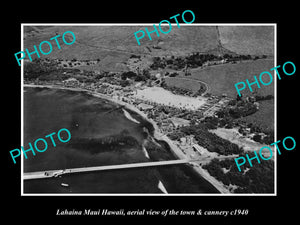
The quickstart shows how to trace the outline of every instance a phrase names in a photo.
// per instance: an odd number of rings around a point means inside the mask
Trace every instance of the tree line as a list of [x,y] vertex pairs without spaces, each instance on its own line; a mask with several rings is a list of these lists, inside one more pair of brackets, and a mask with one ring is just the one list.
[[[232,192],[237,193],[274,193],[274,163],[272,160],[266,161],[260,164],[256,164],[251,167],[244,167],[240,173],[232,159],[227,159],[223,160],[213,159],[211,162],[203,166],[204,169],[208,170],[209,173],[224,184],[228,186],[230,185],[235,185],[238,187]],[[241,156],[246,154],[244,153],[239,155]]]
[[261,58],[265,58],[268,56],[264,55],[260,57],[258,56],[247,55],[237,54],[225,54],[223,55],[205,54],[197,52],[191,54],[187,56],[182,56],[174,57],[176,56],[166,57],[153,57],[153,62],[150,67],[151,69],[156,70],[160,68],[163,69],[167,67],[167,66],[173,69],[178,70],[183,69],[187,65],[192,68],[195,68],[203,66],[206,62],[211,62],[215,61],[217,64],[217,61],[232,62],[234,63],[238,61],[245,60],[256,60]]

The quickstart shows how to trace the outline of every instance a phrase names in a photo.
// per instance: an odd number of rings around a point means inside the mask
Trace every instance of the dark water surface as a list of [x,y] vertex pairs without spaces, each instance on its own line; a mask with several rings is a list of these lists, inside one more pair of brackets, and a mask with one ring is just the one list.
[[[155,152],[149,148],[150,160],[146,157],[142,150],[142,144],[147,136],[142,127],[147,127],[150,132],[153,127],[134,112],[128,111],[140,124],[128,120],[119,106],[109,101],[94,97],[83,92],[43,88],[25,88],[24,99],[24,148],[29,149],[28,142],[34,143],[37,138],[44,138],[48,141],[48,148],[44,153],[37,152],[35,157],[28,151],[28,159],[24,159],[24,172],[42,171],[47,170],[107,165],[175,159],[169,149],[164,145]],[[95,172],[64,175],[56,178],[24,181],[24,193],[162,193],[158,186],[159,179],[161,181],[169,193],[217,193],[216,189],[201,177],[193,172],[189,166],[182,165],[157,168],[144,168]],[[66,127],[72,134],[71,140],[67,143],[60,142],[55,134],[53,137],[57,147],[52,146],[50,138],[45,138],[45,136],[61,129]],[[62,187],[60,183],[67,183],[70,187]]]

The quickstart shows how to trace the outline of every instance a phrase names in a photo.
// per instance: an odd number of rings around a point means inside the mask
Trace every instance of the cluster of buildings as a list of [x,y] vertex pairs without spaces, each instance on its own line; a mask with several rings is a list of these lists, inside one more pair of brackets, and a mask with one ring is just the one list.
[[145,99],[137,98],[134,93],[136,92],[135,88],[143,88],[138,86],[122,87],[117,85],[101,82],[96,83],[86,84],[80,82],[74,78],[70,78],[62,82],[65,87],[82,88],[100,93],[133,105],[140,110],[144,112],[147,116],[155,121],[163,133],[166,134],[171,133],[180,127],[186,126],[190,125],[192,120],[197,123],[201,121],[204,117],[209,116],[213,116],[218,110],[226,105],[230,100],[230,99],[226,97],[212,96],[207,98],[205,104],[199,108],[194,110],[190,109],[171,107],[173,106],[166,105]]
[[208,99],[208,101],[198,110],[203,110],[203,116],[205,117],[212,116],[216,115],[214,114],[223,107],[226,106],[231,99],[230,98],[225,96],[221,97],[217,96],[213,96]]

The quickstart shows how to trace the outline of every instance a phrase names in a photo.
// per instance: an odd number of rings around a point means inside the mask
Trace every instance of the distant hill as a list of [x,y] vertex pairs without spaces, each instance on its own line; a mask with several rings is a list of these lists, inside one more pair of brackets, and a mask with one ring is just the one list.
[[[158,38],[155,33],[151,35],[154,40],[150,41],[147,35],[141,40],[141,45],[139,46],[134,36],[134,33],[139,30],[145,28],[145,26],[70,26],[57,26],[55,27],[49,27],[45,29],[40,27],[25,30],[35,31],[35,35],[31,35],[25,39],[25,46],[29,48],[34,45],[38,45],[41,41],[48,40],[57,33],[62,35],[65,31],[69,30],[73,31],[76,36],[76,41],[70,49],[68,46],[68,51],[61,51],[60,54],[64,57],[68,57],[76,52],[77,57],[95,57],[99,55],[107,54],[107,51],[114,51],[122,53],[148,54],[152,55],[169,54],[181,54],[199,51],[204,52],[214,48],[217,46],[217,36],[214,27],[201,27],[195,26],[191,27],[183,26],[179,29],[173,26],[172,31],[168,34],[162,34]],[[53,51],[49,57],[53,57],[57,51],[53,47]],[[148,26],[150,32],[154,27]],[[159,45],[159,49],[154,47]]]
[[[140,40],[141,46],[138,45],[134,36],[134,32],[145,28],[145,26],[66,26],[36,26],[32,27],[26,26],[24,30],[25,34],[24,46],[32,52],[34,44],[38,47],[40,42],[50,39],[58,34],[62,35],[66,31],[72,31],[76,36],[76,41],[73,45],[67,46],[59,39],[62,49],[58,50],[53,40],[53,52],[46,57],[55,58],[61,58],[70,60],[74,58],[96,60],[94,59],[114,58],[113,62],[118,63],[125,62],[131,54],[139,54],[152,56],[175,55],[182,55],[189,54],[193,52],[199,52],[215,54],[220,54],[219,50],[223,48],[223,53],[256,54],[260,54],[273,55],[274,40],[273,39],[274,34],[273,27],[258,27],[224,26],[216,28],[215,26],[186,26],[182,25],[180,29],[174,24],[170,33],[166,34],[161,34],[158,38],[155,33],[152,33],[152,41],[148,40],[147,33],[144,38]],[[153,27],[149,25],[147,30],[152,31]],[[220,42],[222,46],[220,49]]]
[[224,47],[239,54],[247,54],[264,55],[262,54],[269,55],[274,55],[274,26],[219,26],[220,37],[223,47]]

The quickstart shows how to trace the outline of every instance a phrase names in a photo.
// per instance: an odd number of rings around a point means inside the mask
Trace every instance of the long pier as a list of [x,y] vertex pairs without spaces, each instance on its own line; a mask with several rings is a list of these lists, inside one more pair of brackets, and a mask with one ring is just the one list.
[[40,171],[36,172],[32,172],[24,173],[23,176],[23,180],[39,179],[56,177],[64,174],[75,173],[87,172],[98,171],[117,170],[122,169],[138,168],[147,167],[166,166],[168,165],[185,164],[190,162],[194,160],[186,159],[182,159],[178,160],[170,160],[166,161],[148,162],[137,163],[123,164],[117,165],[97,166],[91,167],[73,168],[69,169],[53,170]]

